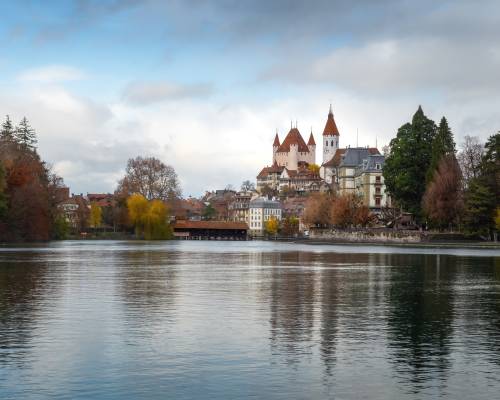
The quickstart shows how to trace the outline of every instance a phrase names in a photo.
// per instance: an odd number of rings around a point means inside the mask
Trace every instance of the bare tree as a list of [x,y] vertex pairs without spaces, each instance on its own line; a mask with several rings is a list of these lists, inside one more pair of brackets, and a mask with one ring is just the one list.
[[255,189],[255,184],[249,180],[246,180],[242,182],[241,187],[241,191],[246,192],[250,191],[254,191]]
[[165,200],[171,200],[181,195],[180,186],[177,175],[173,167],[165,164],[159,160],[153,157],[143,158],[139,156],[134,159],[129,159],[127,164],[125,177],[119,183],[117,192],[128,195],[135,193],[139,193],[149,200],[156,199]]
[[478,175],[480,165],[484,150],[484,147],[481,143],[478,137],[465,136],[464,141],[462,144],[462,150],[458,154],[457,159],[461,169],[465,186],[467,186],[468,182],[472,179],[477,177]]

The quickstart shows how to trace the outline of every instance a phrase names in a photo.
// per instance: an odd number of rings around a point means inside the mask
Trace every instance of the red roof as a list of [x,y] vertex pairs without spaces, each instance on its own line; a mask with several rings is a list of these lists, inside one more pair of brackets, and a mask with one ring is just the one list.
[[290,152],[290,145],[298,145],[298,152],[310,152],[302,136],[297,128],[292,128],[287,135],[285,139],[278,149],[278,152]]
[[278,166],[276,162],[270,167],[264,167],[258,175],[257,178],[263,178],[267,176],[268,174],[273,173],[277,173],[281,174],[281,173],[285,167],[283,166]]
[[343,154],[345,153],[346,149],[344,148],[342,149],[337,149],[332,159],[324,163],[323,166],[328,167],[335,167],[339,165]]
[[316,145],[313,135],[312,130],[307,144],[308,146],[313,145],[315,146]]
[[330,105],[330,109],[325,127],[324,129],[323,136],[333,136],[331,135],[339,136],[339,132],[334,119],[332,110]]
[[174,230],[191,229],[200,229],[231,230],[248,230],[248,225],[244,222],[237,222],[215,221],[199,221],[177,220],[174,225]]
[[280,145],[278,134],[277,132],[273,143],[273,147],[279,147]]

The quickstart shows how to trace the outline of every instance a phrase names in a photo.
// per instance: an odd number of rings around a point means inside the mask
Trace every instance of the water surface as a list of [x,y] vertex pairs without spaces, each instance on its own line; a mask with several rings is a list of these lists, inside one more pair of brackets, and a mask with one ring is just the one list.
[[497,398],[500,391],[500,253],[496,250],[439,249],[373,246],[317,246],[264,242],[77,242],[56,242],[49,245],[0,247],[0,399],[318,399],[322,398],[353,399]]

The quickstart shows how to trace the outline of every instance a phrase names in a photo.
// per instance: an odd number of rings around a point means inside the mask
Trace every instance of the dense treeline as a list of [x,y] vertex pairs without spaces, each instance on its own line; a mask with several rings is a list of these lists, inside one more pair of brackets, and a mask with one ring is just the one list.
[[500,162],[499,157],[500,133],[491,136],[485,146],[481,145],[478,139],[467,136],[458,157],[453,136],[446,119],[442,118],[438,127],[431,119],[426,117],[420,106],[410,122],[400,127],[395,138],[390,142],[390,152],[385,162],[383,173],[387,189],[395,206],[412,213],[418,223],[436,229],[458,229],[470,234],[490,238],[496,235],[500,227],[496,223],[496,218],[500,211]]
[[60,217],[57,205],[57,191],[62,185],[62,179],[53,174],[48,166],[40,158],[37,152],[36,145],[37,141],[35,131],[29,124],[26,118],[22,119],[18,125],[14,126],[8,115],[5,121],[1,126],[0,135],[0,241],[29,241],[48,240],[58,235]]

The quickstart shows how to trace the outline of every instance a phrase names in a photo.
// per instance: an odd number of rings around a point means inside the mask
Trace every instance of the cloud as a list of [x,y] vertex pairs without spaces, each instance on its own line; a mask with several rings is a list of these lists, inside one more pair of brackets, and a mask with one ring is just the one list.
[[22,72],[18,75],[18,80],[24,82],[52,83],[56,83],[66,81],[72,81],[86,79],[86,74],[82,71],[80,69],[69,66],[61,65],[50,65],[42,67],[29,69]]
[[122,97],[124,101],[132,105],[148,105],[165,101],[210,96],[213,92],[213,87],[209,84],[192,84],[182,85],[174,83],[159,81],[161,82],[133,82],[126,86],[122,94]]

